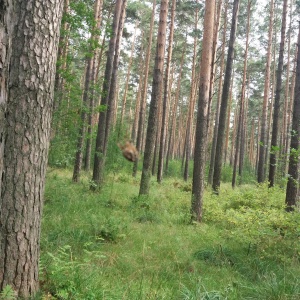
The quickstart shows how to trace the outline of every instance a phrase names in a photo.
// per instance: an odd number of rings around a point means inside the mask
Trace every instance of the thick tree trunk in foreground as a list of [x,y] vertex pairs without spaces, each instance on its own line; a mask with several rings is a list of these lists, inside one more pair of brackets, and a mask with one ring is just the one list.
[[292,124],[291,136],[290,149],[289,166],[288,173],[289,175],[287,185],[286,194],[286,198],[285,202],[287,211],[293,211],[296,204],[298,200],[297,196],[299,188],[299,159],[300,137],[300,53],[299,49],[300,43],[300,29],[299,27],[298,42],[297,64],[296,71],[296,79],[294,95],[294,102]]
[[200,222],[202,219],[202,212],[204,188],[204,176],[205,172],[206,150],[207,138],[208,106],[211,68],[213,45],[214,14],[215,10],[215,2],[210,0],[206,0],[205,9],[204,24],[203,45],[201,61],[198,107],[195,144],[194,157],[193,183],[192,186],[191,213],[192,220]]
[[161,2],[158,33],[157,38],[156,56],[153,77],[152,90],[148,123],[146,140],[144,158],[142,174],[140,185],[140,189],[139,194],[149,194],[151,174],[151,169],[153,161],[154,147],[157,127],[158,119],[158,106],[161,89],[163,82],[163,71],[165,51],[166,31],[167,24],[168,6],[168,0],[163,0]]
[[43,205],[43,198],[48,154],[54,85],[58,43],[63,1],[59,0],[47,1],[36,0],[34,1],[14,1],[13,12],[7,21],[12,22],[12,36],[10,67],[8,78],[8,92],[7,111],[5,115],[6,127],[6,133],[4,141],[4,159],[0,205],[0,291],[7,285],[11,285],[19,298],[28,298],[36,293],[39,287],[39,258],[41,217]]

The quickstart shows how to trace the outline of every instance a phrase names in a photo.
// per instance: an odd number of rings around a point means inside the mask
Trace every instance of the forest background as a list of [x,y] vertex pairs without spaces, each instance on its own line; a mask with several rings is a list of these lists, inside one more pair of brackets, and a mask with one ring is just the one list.
[[[64,0],[64,5],[55,79],[53,111],[41,246],[40,293],[35,296],[42,299],[296,299],[300,298],[299,279],[299,241],[300,223],[298,203],[299,167],[299,93],[300,67],[297,44],[299,40],[299,3],[293,0],[201,1],[94,1]],[[15,298],[13,289],[8,284],[0,294],[3,299]],[[140,155],[131,157],[131,162],[124,160],[136,147]],[[121,149],[127,140],[132,142],[129,148]]]

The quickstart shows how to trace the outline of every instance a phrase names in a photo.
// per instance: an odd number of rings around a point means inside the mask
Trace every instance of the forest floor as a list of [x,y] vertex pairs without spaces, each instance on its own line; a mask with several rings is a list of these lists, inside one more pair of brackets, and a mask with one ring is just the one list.
[[83,174],[81,183],[75,184],[71,182],[72,171],[60,169],[49,169],[47,179],[41,241],[41,268],[40,273],[43,299],[112,300],[126,299],[131,300],[158,299],[176,300],[227,299],[232,300],[255,299],[300,299],[300,213],[286,213],[283,206],[285,194],[283,189],[278,188],[268,189],[267,185],[245,185],[234,190],[228,184],[222,184],[219,196],[213,195],[209,189],[205,192],[203,220],[202,224],[190,224],[191,184],[177,178],[166,178],[161,185],[152,180],[150,196],[138,197],[139,179],[123,172],[109,175],[101,192],[93,192],[89,190],[90,183],[87,176]]

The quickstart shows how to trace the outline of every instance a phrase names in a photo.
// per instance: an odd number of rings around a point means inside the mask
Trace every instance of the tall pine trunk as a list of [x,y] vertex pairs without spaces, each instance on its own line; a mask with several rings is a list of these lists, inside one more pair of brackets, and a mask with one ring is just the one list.
[[[142,143],[143,145],[143,139],[144,123],[146,112],[146,103],[148,84],[148,80],[150,61],[151,56],[152,40],[154,23],[155,13],[156,4],[156,0],[153,0],[152,14],[151,17],[149,32],[149,42],[147,50],[146,58],[145,63],[145,69],[144,73],[145,73],[142,93],[139,114],[139,119],[137,133],[137,139],[136,146],[137,150],[141,153],[141,151],[143,148]],[[133,174],[131,174],[135,177],[137,173],[138,163],[138,158],[134,163],[133,170]]]
[[[213,133],[213,138],[212,142],[210,160],[209,169],[208,180],[208,184],[212,185],[213,177],[214,163],[216,148],[217,135],[218,133],[219,115],[221,99],[221,93],[223,81],[223,77],[225,60],[225,48],[226,42],[227,20],[227,16],[228,0],[225,5],[224,18],[223,32],[222,43],[221,57],[220,68],[219,83],[218,90],[218,94],[216,106],[215,121]],[[210,95],[213,92],[210,88]],[[225,146],[225,150],[226,152],[226,148]]]
[[[108,114],[112,107],[107,107],[113,103],[110,100],[111,94],[111,90],[113,87],[112,81],[112,77],[114,65],[114,61],[118,55],[119,51],[117,48],[117,39],[119,35],[119,26],[121,21],[122,15],[122,9],[124,4],[127,0],[117,0],[115,6],[113,22],[112,27],[112,33],[109,44],[109,49],[108,49],[106,65],[102,91],[101,105],[107,109],[102,111],[101,110],[99,117],[95,151],[93,173],[93,180],[95,184],[101,186],[103,179],[104,166],[105,154],[105,146],[106,130]],[[91,187],[91,190],[95,188],[94,183]]]
[[162,181],[163,173],[163,168],[164,156],[166,144],[167,119],[169,112],[169,97],[171,85],[170,84],[170,73],[172,54],[173,47],[174,25],[176,5],[176,0],[173,0],[172,3],[171,15],[171,19],[169,33],[169,40],[168,51],[167,62],[164,81],[164,87],[163,104],[162,119],[161,128],[161,132],[159,152],[158,167],[157,176],[157,180],[159,183]]
[[261,126],[260,140],[259,147],[259,155],[258,168],[257,173],[258,183],[261,183],[265,181],[265,172],[266,166],[265,168],[266,161],[265,163],[267,144],[268,143],[267,130],[268,103],[269,97],[271,64],[272,58],[272,47],[273,25],[274,4],[274,0],[271,0],[270,6],[269,27],[268,39],[267,56],[265,75],[264,92],[262,111]]
[[160,10],[159,25],[157,39],[157,43],[155,63],[153,74],[152,90],[148,123],[144,157],[142,175],[140,185],[140,189],[139,194],[149,194],[151,175],[151,169],[153,161],[154,147],[155,140],[158,120],[158,105],[162,86],[163,82],[163,71],[165,51],[166,33],[167,22],[168,8],[168,0],[162,0]]
[[244,151],[244,141],[245,143],[244,135],[245,125],[244,127],[245,121],[245,105],[246,87],[247,65],[248,56],[249,40],[250,26],[251,4],[251,0],[248,0],[247,11],[247,21],[246,38],[246,42],[244,60],[243,77],[242,82],[242,86],[240,104],[240,111],[239,118],[237,135],[236,144],[236,152],[233,169],[232,184],[233,189],[236,183],[236,178],[238,162],[239,161],[240,170],[239,173],[240,177],[242,174],[242,170]]
[[286,31],[286,27],[287,5],[287,0],[284,0],[283,3],[282,19],[281,32],[281,39],[279,53],[278,66],[277,71],[276,86],[276,90],[274,102],[274,110],[272,130],[271,147],[270,151],[269,172],[269,187],[273,187],[275,183],[276,161],[277,162],[276,158],[278,143],[279,120],[280,108],[280,102],[281,94],[282,78],[284,58],[284,51]]
[[300,45],[300,28],[299,26],[298,40],[297,44],[298,50],[297,57],[296,78],[294,94],[294,102],[293,109],[292,126],[291,135],[290,150],[289,163],[288,174],[289,174],[288,178],[285,203],[286,203],[286,211],[293,211],[298,201],[297,197],[299,189],[299,159],[300,137],[300,53],[299,49]]
[[[59,0],[47,1],[34,0],[36,1],[7,1],[1,8],[5,19],[0,20],[9,36],[5,40],[1,39],[1,47],[5,47],[5,43],[11,39],[10,49],[9,72],[5,72],[6,80],[2,84],[4,91],[0,94],[7,96],[7,103],[6,114],[1,116],[1,122],[5,123],[5,134],[2,138],[4,153],[0,202],[0,291],[9,284],[14,291],[17,299],[28,299],[34,297],[39,288],[39,264],[41,220],[43,208],[45,181],[50,135],[50,129],[53,105],[54,85],[61,18],[64,2]],[[0,30],[3,39],[5,32]]]
[[222,163],[224,146],[227,111],[231,78],[232,74],[232,70],[234,54],[234,48],[236,33],[238,17],[239,4],[239,0],[234,0],[233,7],[232,21],[231,28],[229,44],[226,66],[222,95],[220,113],[217,139],[216,148],[215,162],[213,178],[213,182],[212,186],[214,191],[218,194],[219,192],[221,177]]
[[208,113],[209,91],[211,76],[211,68],[213,45],[214,16],[215,10],[215,2],[210,0],[206,0],[205,5],[204,27],[203,42],[201,61],[199,94],[198,105],[198,110],[196,128],[196,132],[194,156],[194,164],[192,188],[191,207],[191,215],[192,221],[200,222],[202,219],[202,212],[204,188],[204,180],[206,156],[207,132]]

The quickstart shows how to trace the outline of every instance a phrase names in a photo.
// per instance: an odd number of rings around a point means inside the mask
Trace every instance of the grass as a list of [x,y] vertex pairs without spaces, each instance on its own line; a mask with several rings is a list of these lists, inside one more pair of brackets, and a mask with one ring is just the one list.
[[298,213],[287,214],[283,209],[284,191],[278,188],[268,189],[266,185],[248,185],[232,190],[229,184],[222,185],[220,196],[215,196],[207,189],[204,201],[204,222],[200,224],[190,224],[190,210],[191,184],[174,178],[166,178],[160,186],[153,180],[149,196],[138,197],[139,179],[132,178],[130,173],[116,173],[108,176],[107,183],[100,192],[90,192],[88,176],[84,176],[80,184],[71,183],[71,174],[69,170],[50,169],[47,178],[41,242],[41,283],[44,299],[126,299],[130,300],[157,299],[183,299],[196,300],[227,299],[231,300],[250,299],[300,299],[300,242],[300,218]]

